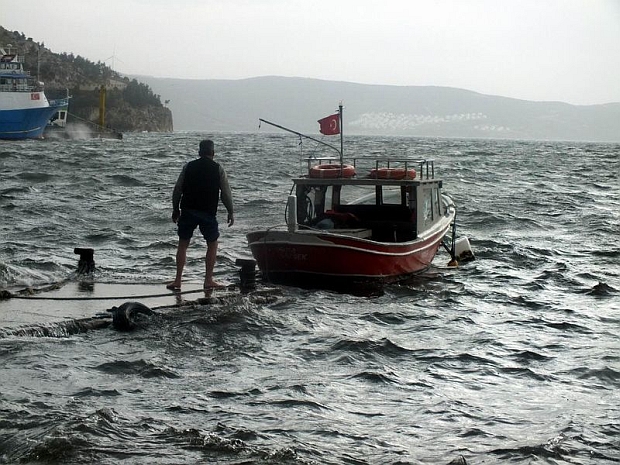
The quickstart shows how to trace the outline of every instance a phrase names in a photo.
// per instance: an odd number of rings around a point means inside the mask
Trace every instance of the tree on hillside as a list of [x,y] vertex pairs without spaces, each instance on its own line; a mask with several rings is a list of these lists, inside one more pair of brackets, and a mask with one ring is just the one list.
[[156,106],[162,106],[159,95],[154,94],[148,85],[139,82],[135,79],[133,79],[128,84],[123,93],[125,101],[129,104],[138,107],[143,107],[151,105]]

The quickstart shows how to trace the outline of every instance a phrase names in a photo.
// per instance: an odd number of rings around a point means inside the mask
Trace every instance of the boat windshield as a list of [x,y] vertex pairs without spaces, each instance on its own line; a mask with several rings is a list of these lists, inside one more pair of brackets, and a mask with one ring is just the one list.
[[[375,193],[373,186],[341,186],[339,201],[336,203],[343,204],[362,203],[369,204],[375,204]],[[332,197],[333,189],[330,188],[326,193],[326,204],[333,206]]]
[[[356,187],[355,191],[352,189],[348,189],[346,194],[344,188],[341,194],[341,204],[349,204],[372,205],[377,204],[377,195],[374,186],[350,186],[352,187]],[[397,205],[402,203],[401,189],[398,187],[384,187],[382,191],[382,204],[390,204]]]

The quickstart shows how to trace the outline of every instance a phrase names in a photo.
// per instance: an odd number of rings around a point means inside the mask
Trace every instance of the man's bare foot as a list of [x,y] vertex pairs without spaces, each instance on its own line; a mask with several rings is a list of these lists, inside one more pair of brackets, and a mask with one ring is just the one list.
[[180,283],[177,283],[174,281],[166,285],[166,288],[173,291],[179,291],[181,290],[181,286]]
[[215,281],[211,280],[209,281],[205,281],[204,284],[204,289],[209,289],[221,287],[224,287],[224,285]]

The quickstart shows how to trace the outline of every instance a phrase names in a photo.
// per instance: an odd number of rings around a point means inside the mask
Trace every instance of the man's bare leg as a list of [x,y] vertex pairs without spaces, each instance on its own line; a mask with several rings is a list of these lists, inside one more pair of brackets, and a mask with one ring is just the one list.
[[176,256],[176,275],[175,280],[167,285],[167,288],[172,289],[177,289],[177,290],[181,288],[182,276],[185,264],[186,264],[186,256],[188,247],[190,243],[190,239],[179,239]]
[[207,243],[207,250],[205,258],[205,273],[204,288],[208,288],[217,287],[221,286],[221,284],[213,280],[214,267],[216,262],[218,245],[217,239],[216,241],[210,242]]

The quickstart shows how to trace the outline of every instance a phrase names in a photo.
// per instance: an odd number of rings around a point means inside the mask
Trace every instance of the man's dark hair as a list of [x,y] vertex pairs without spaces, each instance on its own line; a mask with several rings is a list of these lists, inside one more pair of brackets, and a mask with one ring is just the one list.
[[212,140],[205,139],[200,142],[199,147],[199,156],[209,156],[213,155],[214,151],[214,144]]

